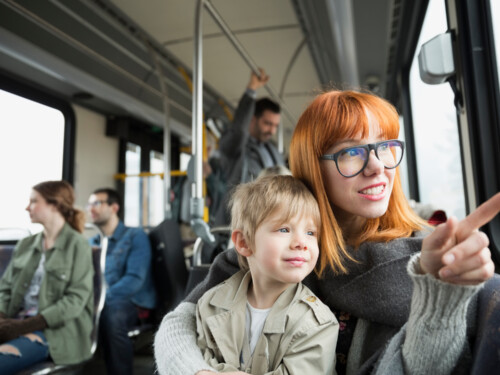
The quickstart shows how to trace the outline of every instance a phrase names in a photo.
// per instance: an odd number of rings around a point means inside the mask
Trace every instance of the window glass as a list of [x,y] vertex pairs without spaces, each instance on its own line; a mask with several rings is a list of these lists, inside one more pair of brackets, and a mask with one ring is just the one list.
[[[149,192],[148,199],[149,207],[149,226],[157,226],[164,218],[164,204],[163,179],[159,176],[153,176],[149,178]],[[164,165],[163,154],[155,151],[150,151],[150,173],[164,173]]]
[[[141,226],[142,191],[141,188],[141,178],[134,176],[130,176],[125,179],[124,218],[125,225],[136,227]],[[126,168],[125,173],[128,175],[136,175],[140,173],[141,157],[141,147],[132,143],[127,143],[127,148],[125,157],[126,161]]]
[[180,170],[183,171],[187,171],[187,168],[192,155],[187,153],[182,152],[180,155]]
[[453,103],[454,99],[453,93],[449,84],[433,85],[426,84],[419,78],[418,53],[422,44],[447,30],[445,7],[444,0],[430,0],[427,12],[410,72],[410,85],[411,99],[420,195],[421,203],[430,204],[438,209],[442,209],[449,215],[454,215],[462,219],[465,215],[465,201],[456,110]]
[[[40,182],[48,180],[60,180],[62,176],[64,143],[65,121],[63,113],[59,110],[7,92],[0,89],[0,169],[1,183],[0,206],[1,210],[0,221],[0,239],[19,238],[29,233],[39,232],[43,227],[39,224],[32,224],[28,214],[25,209],[28,204],[32,186]],[[15,230],[9,230],[5,228],[22,228]]]
[[494,43],[496,54],[496,58],[498,73],[499,81],[500,79],[500,1],[496,0],[490,0],[490,5],[492,17],[492,21],[494,37]]

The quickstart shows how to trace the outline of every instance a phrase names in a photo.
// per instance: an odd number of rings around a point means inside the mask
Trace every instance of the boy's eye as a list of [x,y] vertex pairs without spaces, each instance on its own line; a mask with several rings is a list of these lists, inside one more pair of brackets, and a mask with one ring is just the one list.
[[289,231],[289,229],[287,228],[281,228],[277,230],[279,231],[277,232],[288,233]]

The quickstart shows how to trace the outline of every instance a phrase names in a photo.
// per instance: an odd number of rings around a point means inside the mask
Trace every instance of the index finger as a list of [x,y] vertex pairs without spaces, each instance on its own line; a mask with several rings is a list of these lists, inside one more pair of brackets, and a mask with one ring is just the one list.
[[460,242],[471,234],[475,230],[486,224],[494,218],[500,211],[500,191],[477,208],[470,214],[459,223],[457,231],[457,240]]

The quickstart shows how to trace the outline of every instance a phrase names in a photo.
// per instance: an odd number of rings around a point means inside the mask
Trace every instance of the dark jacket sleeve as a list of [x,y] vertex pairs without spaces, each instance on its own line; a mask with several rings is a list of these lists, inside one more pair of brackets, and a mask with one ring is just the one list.
[[207,276],[186,298],[184,302],[196,303],[206,291],[219,284],[224,281],[238,271],[239,269],[236,252],[235,250],[231,248],[221,253],[215,258]]
[[243,151],[249,135],[249,127],[255,108],[255,99],[250,96],[246,91],[240,100],[234,116],[233,123],[229,126],[227,128],[222,135],[219,141],[219,149],[222,156],[226,158],[234,158],[240,155]]

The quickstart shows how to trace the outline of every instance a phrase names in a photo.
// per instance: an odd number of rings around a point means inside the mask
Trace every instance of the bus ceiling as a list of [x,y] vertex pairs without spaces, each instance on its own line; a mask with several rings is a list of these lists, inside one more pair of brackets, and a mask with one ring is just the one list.
[[[172,132],[186,139],[191,138],[191,93],[181,70],[191,73],[195,2],[182,0],[150,1],[146,7],[135,1],[119,0],[62,1],[36,2],[9,0],[0,0],[1,69],[12,76],[29,77],[37,85],[50,88],[62,97],[105,113],[133,116],[154,125],[163,124],[162,83],[167,87]],[[391,101],[398,98],[389,86],[394,74],[391,69],[399,55],[401,38],[409,38],[404,19],[418,7],[425,7],[427,1],[367,0],[344,1],[340,0],[278,0],[274,1],[212,0],[209,4],[213,3],[256,62],[270,74],[272,86],[279,88],[291,116],[284,116],[285,138],[289,137],[296,118],[318,90],[327,87],[367,87],[383,96],[392,95]],[[233,109],[249,74],[249,68],[228,42],[212,19],[203,26],[203,33],[206,40],[203,89],[203,112],[214,117],[225,117],[220,100]],[[154,59],[158,59],[163,75],[159,76]],[[304,40],[307,46],[294,55]],[[292,59],[297,59],[286,73]]]

